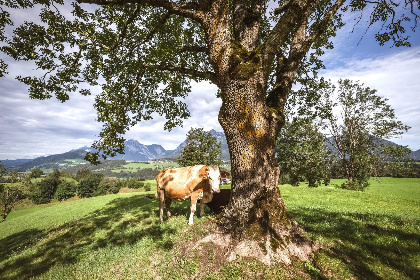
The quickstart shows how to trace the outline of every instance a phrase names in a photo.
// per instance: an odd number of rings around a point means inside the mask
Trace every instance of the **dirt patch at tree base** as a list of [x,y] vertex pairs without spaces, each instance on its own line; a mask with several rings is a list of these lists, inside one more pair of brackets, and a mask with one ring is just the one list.
[[[204,275],[209,272],[217,272],[228,263],[238,261],[252,261],[257,260],[266,265],[270,266],[274,265],[289,266],[294,262],[299,261],[311,261],[311,255],[319,250],[320,246],[303,236],[300,229],[297,225],[287,232],[289,236],[288,240],[295,240],[282,245],[277,248],[273,248],[271,240],[269,236],[260,240],[239,239],[218,229],[214,222],[210,221],[201,225],[201,234],[191,232],[193,240],[181,242],[176,246],[177,255],[176,253],[175,261],[190,259],[198,260],[199,264],[199,274]],[[188,229],[186,235],[192,230]]]

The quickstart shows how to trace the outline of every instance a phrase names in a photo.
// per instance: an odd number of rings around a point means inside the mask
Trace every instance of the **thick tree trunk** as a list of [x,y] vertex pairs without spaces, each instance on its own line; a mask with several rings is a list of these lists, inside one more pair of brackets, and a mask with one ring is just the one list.
[[[217,240],[233,254],[227,259],[235,259],[234,254],[249,257],[255,257],[267,263],[279,262],[290,262],[290,255],[307,260],[312,251],[312,245],[301,236],[299,226],[291,217],[281,197],[278,187],[279,170],[275,158],[275,141],[278,133],[284,122],[284,115],[282,111],[300,62],[310,47],[310,42],[306,40],[306,24],[309,14],[304,12],[309,1],[295,4],[294,8],[299,8],[297,13],[293,8],[283,15],[284,22],[278,24],[272,37],[263,44],[259,41],[261,18],[264,5],[263,1],[255,1],[251,10],[243,1],[233,2],[233,14],[230,18],[230,6],[222,1],[215,1],[207,12],[203,24],[209,49],[209,60],[213,67],[223,102],[219,114],[219,121],[225,132],[230,152],[232,168],[232,195],[229,203],[218,222],[223,237],[213,236],[207,240]],[[288,25],[301,24],[293,39],[293,45],[289,52],[289,57],[285,58],[279,46],[289,37]],[[271,91],[267,92],[267,83],[274,62],[276,66],[276,82]]]
[[[275,118],[266,105],[265,95],[257,82],[249,80],[245,82],[238,81],[231,83],[228,90],[224,92],[223,103],[219,115],[219,120],[225,132],[230,152],[232,168],[232,192],[231,199],[219,222],[220,227],[241,243],[240,248],[247,248],[245,253],[237,251],[237,255],[252,255],[262,257],[264,262],[271,263],[278,261],[289,262],[291,254],[301,259],[306,259],[312,250],[312,245],[301,236],[299,227],[290,215],[280,194],[278,186],[279,170],[275,157],[275,138],[284,121]],[[254,253],[257,248],[258,253]]]
[[[227,94],[237,99],[224,102],[219,115],[219,119],[225,132],[231,157],[233,183],[232,188],[232,199],[224,215],[226,226],[232,229],[237,235],[247,235],[247,230],[260,225],[271,226],[270,220],[276,219],[284,220],[286,224],[290,224],[290,219],[279,192],[278,185],[279,170],[275,160],[275,140],[277,129],[275,128],[277,124],[270,120],[269,113],[265,107],[265,100],[258,100],[258,95],[254,93],[257,89],[248,84],[248,87],[242,88],[239,82],[236,89],[243,94]],[[262,214],[259,209],[265,209]],[[231,87],[235,88],[235,82]]]

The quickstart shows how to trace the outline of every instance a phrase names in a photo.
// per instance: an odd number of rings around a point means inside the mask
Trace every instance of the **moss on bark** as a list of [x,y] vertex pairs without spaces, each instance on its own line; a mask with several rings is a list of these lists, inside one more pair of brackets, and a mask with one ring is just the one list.
[[231,45],[230,65],[231,65],[230,71],[234,78],[245,81],[249,79],[256,73],[260,71],[261,67],[261,55],[265,45],[262,44],[250,52],[239,42],[235,40],[232,40]]

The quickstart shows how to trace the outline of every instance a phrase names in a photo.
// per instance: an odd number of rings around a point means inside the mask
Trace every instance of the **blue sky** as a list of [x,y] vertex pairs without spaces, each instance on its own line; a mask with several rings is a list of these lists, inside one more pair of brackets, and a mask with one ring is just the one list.
[[[27,87],[14,79],[17,74],[25,75],[35,67],[27,63],[15,62],[0,54],[9,64],[10,75],[0,79],[0,159],[34,158],[40,156],[61,153],[84,146],[90,146],[97,138],[101,129],[101,124],[96,122],[96,113],[93,107],[94,96],[73,95],[68,102],[61,103],[55,99],[41,101],[29,99]],[[420,29],[411,35],[412,48],[398,48],[387,45],[380,47],[374,39],[375,25],[359,41],[366,28],[366,19],[361,21],[353,30],[354,16],[348,16],[345,22],[350,22],[338,34],[334,41],[335,49],[327,51],[323,58],[327,69],[321,71],[321,75],[335,81],[342,77],[361,81],[364,85],[378,90],[378,94],[386,97],[394,109],[399,120],[413,128],[399,139],[389,139],[399,144],[407,145],[413,150],[420,149]],[[163,129],[164,119],[156,115],[153,120],[140,123],[134,127],[126,135],[126,139],[135,139],[144,144],[160,144],[167,149],[174,149],[185,139],[185,135],[191,127],[203,127],[207,130],[213,129],[222,131],[217,119],[221,101],[215,97],[217,87],[208,83],[193,83],[191,93],[186,99],[192,117],[184,122],[183,127],[178,127],[169,132]],[[34,19],[32,11],[22,11],[18,14],[18,21]]]

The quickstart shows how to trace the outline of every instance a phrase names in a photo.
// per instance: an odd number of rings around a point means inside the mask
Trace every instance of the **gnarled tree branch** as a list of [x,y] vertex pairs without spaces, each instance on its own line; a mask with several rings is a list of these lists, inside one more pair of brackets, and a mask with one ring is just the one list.
[[77,2],[82,3],[94,4],[103,5],[111,5],[132,4],[136,3],[142,5],[148,5],[154,7],[158,7],[163,8],[172,13],[188,18],[192,19],[198,22],[202,23],[204,19],[204,14],[200,7],[198,3],[192,2],[188,2],[184,4],[178,5],[171,1],[167,0],[107,0],[77,0]]

